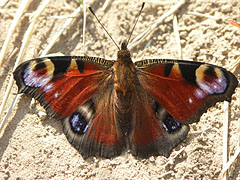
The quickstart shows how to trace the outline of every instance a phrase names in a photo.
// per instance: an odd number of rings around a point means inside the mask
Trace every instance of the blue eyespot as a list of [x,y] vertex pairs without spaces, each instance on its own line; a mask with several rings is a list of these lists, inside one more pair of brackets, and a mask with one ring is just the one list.
[[80,134],[78,135],[82,135],[87,131],[88,127],[88,122],[87,122],[85,117],[79,112],[74,112],[76,113],[73,113],[69,120],[71,125],[71,127],[74,132]]
[[181,128],[181,124],[177,121],[169,114],[164,118],[163,123],[162,125],[165,131],[169,133],[173,133],[177,131]]

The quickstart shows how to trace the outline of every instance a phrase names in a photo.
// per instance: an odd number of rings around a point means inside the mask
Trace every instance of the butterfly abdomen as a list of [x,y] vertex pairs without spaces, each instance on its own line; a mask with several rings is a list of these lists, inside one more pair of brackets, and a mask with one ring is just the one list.
[[126,95],[124,96],[121,94],[123,93],[115,92],[114,99],[115,116],[120,130],[121,130],[122,135],[129,135],[130,131],[131,133],[132,125],[132,108],[131,104],[132,98],[132,93],[130,92],[126,93]]

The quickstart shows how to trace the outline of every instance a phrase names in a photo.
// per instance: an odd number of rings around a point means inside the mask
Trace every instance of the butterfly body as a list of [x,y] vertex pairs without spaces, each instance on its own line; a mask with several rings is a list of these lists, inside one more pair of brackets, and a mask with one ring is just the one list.
[[136,79],[135,72],[135,68],[130,56],[130,52],[126,49],[121,49],[118,53],[118,57],[116,62],[115,62],[113,66],[114,82],[114,89],[117,93],[121,93],[123,97],[124,96],[125,96],[127,92],[131,92],[133,89],[134,83],[134,79]]
[[145,158],[154,155],[160,155],[169,156],[171,150],[179,144],[186,137],[189,130],[188,124],[199,121],[202,114],[210,107],[220,101],[226,100],[230,101],[238,82],[236,78],[232,73],[221,67],[205,63],[179,60],[163,59],[147,59],[133,63],[130,53],[125,43],[123,43],[117,55],[117,61],[107,60],[100,58],[84,56],[70,56],[39,58],[27,61],[18,66],[14,72],[14,77],[18,85],[19,93],[29,94],[40,102],[50,116],[59,119],[63,122],[63,130],[69,142],[81,153],[84,158],[91,156],[99,156],[108,158],[120,155],[123,151],[128,150],[134,155]]

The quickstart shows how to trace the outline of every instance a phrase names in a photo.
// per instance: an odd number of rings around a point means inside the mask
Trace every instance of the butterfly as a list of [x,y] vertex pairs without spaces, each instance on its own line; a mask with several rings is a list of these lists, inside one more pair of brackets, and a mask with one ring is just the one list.
[[206,63],[190,61],[170,59],[146,59],[135,62],[132,61],[130,52],[127,47],[127,43],[123,42],[120,49],[117,53],[117,60],[107,60],[99,57],[81,56],[63,56],[36,58],[22,63],[14,70],[14,78],[18,87],[18,93],[24,93],[29,95],[39,101],[42,106],[46,109],[48,115],[54,118],[62,120],[63,130],[68,140],[80,153],[85,158],[93,156],[98,156],[108,158],[117,156],[128,150],[135,156],[143,158],[160,155],[168,157],[173,149],[185,139],[189,130],[189,124],[199,121],[200,117],[210,107],[221,101],[230,101],[233,94],[238,84],[238,80],[232,73],[221,67]]

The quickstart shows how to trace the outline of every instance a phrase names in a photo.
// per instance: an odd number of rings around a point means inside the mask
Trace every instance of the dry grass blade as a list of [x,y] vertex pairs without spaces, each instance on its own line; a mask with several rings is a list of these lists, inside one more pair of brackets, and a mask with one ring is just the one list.
[[[71,18],[67,19],[63,26],[56,34],[48,45],[44,50],[41,55],[41,56],[45,56],[49,51],[58,39],[67,28],[72,22],[74,18]],[[72,17],[76,17],[80,12],[82,8],[82,6],[80,6],[69,16]]]
[[177,42],[178,51],[178,55],[180,59],[183,59],[182,55],[182,51],[180,37],[178,28],[178,24],[176,15],[174,15],[173,21],[173,25],[175,37]]
[[[236,162],[237,161],[239,156],[240,156],[240,133],[238,137],[237,147],[235,152],[231,159],[224,165],[220,175],[219,177],[221,178],[221,177],[225,178],[227,170],[229,170],[229,174],[231,174],[231,172],[234,168],[234,162]],[[238,132],[240,132],[240,119],[238,122],[239,127],[238,125]],[[238,98],[238,107],[240,104],[240,98]],[[232,170],[231,168],[232,165]]]
[[[22,62],[22,59],[29,44],[30,38],[31,37],[34,30],[35,25],[37,22],[38,18],[46,7],[50,1],[51,0],[45,0],[37,10],[34,15],[32,19],[31,18],[31,23],[28,28],[24,36],[23,42],[21,47],[20,50],[18,57],[16,61],[13,69],[15,69],[16,68],[18,64]],[[0,108],[0,117],[2,117],[2,114],[8,98],[11,90],[12,89],[13,81],[14,83],[13,75],[11,75],[6,92],[4,96],[3,101]],[[3,129],[4,125],[5,124],[1,124],[0,130],[1,129]],[[2,134],[1,131],[0,134]]]
[[85,55],[85,40],[86,26],[86,0],[83,0],[83,52]]
[[201,17],[203,17],[214,20],[216,21],[220,19],[221,18],[213,16],[206,14],[204,14],[196,12],[189,12],[186,14],[198,16]]
[[21,19],[22,15],[30,3],[31,0],[22,0],[22,1],[15,15],[12,23],[8,32],[7,36],[1,49],[0,56],[0,67],[2,64],[3,60],[5,56],[6,51],[9,44],[11,38],[15,30],[17,25]]
[[176,153],[171,159],[173,160],[174,159],[180,154],[184,151],[185,147],[182,148],[178,151]]
[[[239,151],[240,149],[240,133],[239,134],[238,137],[238,144],[237,144]],[[238,121],[238,133],[239,131],[240,132],[240,119]],[[240,98],[238,96],[238,107],[240,107]]]
[[[228,148],[229,143],[228,138],[229,122],[229,103],[226,101],[224,101],[224,111],[223,128],[223,167],[225,167],[228,161],[228,157],[229,147]],[[223,180],[227,180],[228,178],[228,174],[226,173],[225,175],[224,173]]]
[[16,95],[9,109],[3,119],[0,124],[0,136],[1,138],[4,132],[3,130],[5,123],[6,123],[8,118],[12,111],[12,110],[15,106],[18,101],[18,99],[20,95],[19,93],[17,96]]
[[110,6],[113,1],[114,0],[106,0],[102,8],[102,11],[104,11]]
[[[232,65],[229,69],[231,71],[237,73],[239,73],[240,65],[240,56]],[[236,27],[240,28],[240,23],[237,22],[237,21],[230,19],[231,20],[227,20],[227,24],[228,23]],[[237,71],[239,72],[236,72]]]
[[[16,96],[11,106],[7,112],[7,113],[3,119],[0,123],[0,138],[2,136],[2,132],[1,134],[3,127],[4,129],[4,126],[8,118],[8,117],[12,111],[12,110],[16,103],[18,99],[18,97]],[[19,48],[15,48],[11,53],[9,57],[7,58],[10,59],[11,59],[17,51],[18,49]]]
[[236,73],[234,72],[238,73],[240,72],[236,72],[240,70],[240,57],[231,65],[232,66],[228,68],[230,71]]
[[221,177],[226,174],[226,172],[230,167],[238,158],[240,155],[240,145],[239,145],[235,152],[233,156],[225,165],[221,172],[220,177]]
[[7,57],[7,61],[10,59],[17,53],[18,49],[17,46],[10,54],[8,58]]
[[[224,178],[222,179],[227,179],[227,175],[228,176],[227,170],[229,170],[232,164],[236,161],[240,154],[240,135],[239,133],[238,138],[237,148],[232,158],[227,162],[225,161],[227,160],[225,156],[227,155],[224,156],[224,161],[223,168],[221,172],[220,177]],[[231,71],[237,73],[239,73],[239,68],[238,68],[240,64],[240,59],[239,57],[229,69]],[[238,27],[239,28],[240,28],[240,24],[234,20],[228,20],[227,22],[234,26]],[[239,126],[238,128],[240,132],[240,119],[239,121]],[[238,97],[238,101],[240,105],[240,100]],[[227,105],[224,104],[226,109],[226,107]],[[227,101],[226,104],[228,104]],[[226,143],[225,141],[224,143]],[[226,152],[226,149],[225,150]]]
[[164,177],[165,176],[172,174],[174,174],[174,171],[169,171],[167,172],[162,174],[157,178],[159,179]]
[[[238,140],[238,146],[240,150],[240,133],[239,133]],[[240,118],[238,121],[238,126],[239,124],[238,129],[238,133],[239,131],[240,132]],[[238,96],[238,107],[240,107],[240,98]]]
[[131,42],[128,46],[128,47],[130,50],[136,46],[143,41],[145,37],[149,35],[150,33],[154,33],[156,31],[158,26],[168,17],[176,12],[179,8],[185,4],[186,0],[181,0],[167,12],[161,16],[158,20],[151,25],[146,30],[141,33],[131,41]]
[[176,157],[184,151],[185,147],[182,148],[178,151],[176,153],[173,157],[169,158],[168,161],[164,166],[168,166],[166,165],[173,163],[173,160],[177,158]]

